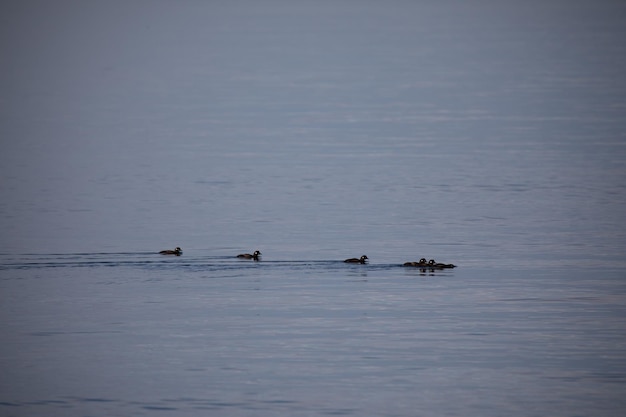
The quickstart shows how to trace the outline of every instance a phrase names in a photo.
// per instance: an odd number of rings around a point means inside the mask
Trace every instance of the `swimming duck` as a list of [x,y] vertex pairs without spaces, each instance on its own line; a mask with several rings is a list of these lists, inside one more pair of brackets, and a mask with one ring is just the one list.
[[179,256],[183,253],[181,248],[179,247],[177,247],[173,250],[164,250],[159,252],[159,254],[166,255],[174,255]]
[[244,259],[252,259],[256,261],[260,260],[259,259],[259,255],[262,255],[260,251],[256,250],[253,254],[241,254],[237,255],[237,258]]
[[424,267],[427,266],[427,262],[425,258],[421,258],[418,262],[406,262],[402,265],[405,266]]
[[366,262],[369,258],[365,255],[364,255],[359,258],[350,258],[343,261],[346,263],[356,263],[365,264]]
[[428,263],[428,267],[432,268],[443,269],[450,268],[454,268],[457,266],[452,264],[437,263],[434,259],[430,259]]

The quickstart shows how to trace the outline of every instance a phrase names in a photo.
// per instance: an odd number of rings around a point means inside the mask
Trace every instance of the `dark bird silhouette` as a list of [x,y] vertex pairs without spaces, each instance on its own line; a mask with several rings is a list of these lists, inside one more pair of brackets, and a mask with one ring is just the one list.
[[365,255],[364,255],[359,258],[350,258],[343,261],[346,263],[356,263],[365,264],[369,258]]
[[244,259],[251,259],[257,261],[259,260],[259,256],[262,255],[260,251],[256,250],[253,254],[241,254],[237,255],[237,258]]
[[179,247],[177,247],[173,250],[164,250],[159,252],[159,254],[166,255],[174,255],[179,256],[183,253],[181,248]]
[[421,258],[418,262],[406,262],[402,265],[404,266],[423,267],[427,266],[428,263],[427,262],[425,258]]

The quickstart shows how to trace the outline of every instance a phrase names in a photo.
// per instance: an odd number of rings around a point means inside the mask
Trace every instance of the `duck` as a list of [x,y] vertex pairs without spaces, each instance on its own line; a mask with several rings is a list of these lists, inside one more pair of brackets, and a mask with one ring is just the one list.
[[364,255],[359,258],[350,258],[343,261],[346,263],[356,263],[365,264],[366,262],[369,258],[365,255]]
[[159,254],[166,255],[174,255],[179,256],[183,253],[181,248],[179,247],[177,247],[173,250],[164,250],[159,252]]
[[428,267],[433,268],[441,269],[454,268],[457,266],[453,264],[449,264],[439,263],[437,262],[433,259],[432,259],[428,261]]
[[259,256],[263,254],[259,251],[257,250],[252,254],[240,254],[236,256],[237,258],[244,259],[252,259],[256,261],[260,260],[259,259]]
[[408,266],[421,267],[427,266],[427,262],[425,258],[421,258],[418,262],[406,262],[402,265],[404,266]]

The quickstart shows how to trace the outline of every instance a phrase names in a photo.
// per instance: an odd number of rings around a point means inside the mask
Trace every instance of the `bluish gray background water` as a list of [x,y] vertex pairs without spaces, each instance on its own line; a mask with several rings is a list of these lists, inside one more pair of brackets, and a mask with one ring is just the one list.
[[[0,415],[411,415],[621,416],[625,405],[626,199],[626,7],[617,1],[323,2],[26,2],[4,2],[0,7],[0,139],[0,335]],[[422,257],[458,264],[453,271],[424,272],[399,266]],[[265,254],[261,263],[236,261],[232,256],[257,249]],[[371,265],[351,266],[337,261],[366,253]],[[184,256],[164,259],[156,251],[181,245]]]

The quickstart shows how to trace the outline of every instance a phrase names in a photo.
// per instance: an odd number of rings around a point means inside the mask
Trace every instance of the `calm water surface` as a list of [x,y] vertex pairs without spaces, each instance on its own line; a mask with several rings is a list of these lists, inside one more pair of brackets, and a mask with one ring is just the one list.
[[[393,7],[376,2],[238,2],[219,5],[211,2],[103,4],[5,2],[1,7],[0,103],[0,370],[0,416],[58,415],[285,416],[342,415],[416,416],[622,416],[626,405],[626,227],[626,66],[624,6],[617,2],[396,2]],[[400,265],[424,257],[459,265],[451,271],[425,271]],[[262,250],[262,262],[240,261],[234,254]],[[368,254],[370,265],[346,265],[342,259]],[[156,252],[179,246],[185,251],[182,257],[162,257]]]
[[158,410],[165,415],[497,415],[619,415],[626,404],[622,394],[626,378],[623,337],[626,291],[622,269],[516,269],[460,267],[450,271],[422,271],[393,264],[347,265],[340,261],[242,261],[224,256],[193,255],[164,259],[154,254],[126,253],[116,254],[33,255],[2,258],[2,294],[11,293],[2,303],[3,415],[150,415]]

